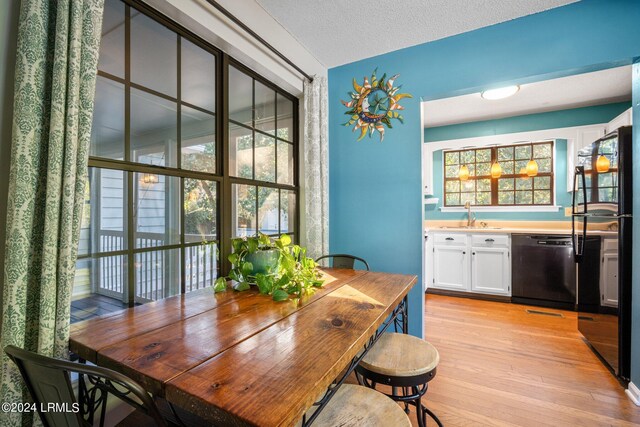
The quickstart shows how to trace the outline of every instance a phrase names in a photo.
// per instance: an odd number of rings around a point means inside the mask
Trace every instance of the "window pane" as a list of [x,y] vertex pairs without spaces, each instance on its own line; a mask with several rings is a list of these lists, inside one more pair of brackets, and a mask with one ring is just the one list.
[[476,176],[476,169],[475,164],[471,164],[467,165],[469,172],[469,176],[473,177]]
[[476,195],[476,203],[474,204],[481,205],[490,205],[491,203],[491,193],[489,192],[478,192]]
[[471,192],[473,193],[461,193],[460,196],[460,204],[465,205],[468,201],[471,205],[475,204],[475,192]]
[[545,159],[538,159],[537,161],[539,169],[538,173],[547,173],[552,172],[551,169],[551,160],[552,159],[549,158]]
[[491,180],[489,179],[481,179],[477,180],[477,191],[491,191]]
[[515,173],[514,170],[514,162],[512,161],[502,161],[504,162],[500,162],[500,164],[502,168],[502,174],[505,175],[511,175]]
[[257,81],[255,83],[255,128],[261,130],[270,134],[275,135],[275,110],[276,92]]
[[457,165],[459,164],[459,160],[460,154],[459,152],[447,152],[449,153],[445,153],[445,165]]
[[461,192],[475,192],[475,180],[469,180],[467,181],[461,182]]
[[229,175],[244,178],[253,179],[253,131],[244,127],[235,125],[231,125],[229,129]]
[[523,204],[532,204],[533,202],[532,191],[516,191],[516,204],[520,205]]
[[278,129],[277,133],[277,137],[291,142],[294,140],[293,117],[293,102],[279,94],[277,96],[277,125]]
[[296,211],[296,196],[295,192],[286,190],[280,190],[280,233],[292,233],[295,231]]
[[135,294],[136,302],[143,303],[162,299],[180,293],[181,283],[181,274],[180,249],[173,249],[169,250],[161,250],[135,253],[135,275],[136,285]]
[[460,158],[460,162],[463,164],[474,163],[475,161],[475,150],[468,150],[462,152]]
[[522,190],[531,189],[532,187],[532,182],[531,178],[527,177],[525,178],[517,178],[516,181],[516,190]]
[[446,192],[459,192],[460,190],[460,181],[456,180],[448,180],[450,181],[446,181]]
[[501,147],[499,148],[498,149],[498,160],[501,161],[506,160],[510,160],[514,159],[514,148],[512,147]]
[[181,113],[181,139],[182,161],[181,168],[190,170],[213,173],[216,173],[216,155],[215,132],[215,116],[184,106],[182,106]]
[[126,256],[109,256],[98,258],[85,258],[77,260],[71,306],[71,323],[89,319],[98,316],[124,310],[128,306],[123,301],[127,294],[127,267]]
[[101,157],[122,160],[124,159],[124,120],[125,92],[122,84],[106,78],[98,76],[96,82],[95,101],[91,136],[90,151],[91,156]]
[[177,89],[177,34],[148,17],[132,9],[131,26],[131,53],[130,57],[131,67],[131,78],[133,82],[169,96],[176,97]]
[[253,108],[253,79],[230,65],[229,70],[229,118],[237,122],[252,126]]
[[292,185],[294,184],[294,160],[293,145],[279,140],[278,139],[277,144],[278,153],[277,151],[277,182],[280,183]]
[[177,112],[175,103],[139,90],[131,89],[131,139],[132,161],[148,164],[173,167],[177,166]]
[[125,48],[124,46],[125,38],[125,23],[125,6],[123,2],[119,0],[105,0],[99,58],[98,69],[124,79]]
[[276,152],[275,139],[256,132],[255,137],[255,165],[256,169],[255,174],[255,179],[260,181],[275,182],[276,174],[276,157]]
[[510,191],[511,192],[499,192],[498,195],[498,203],[501,205],[510,205],[515,204],[514,195],[514,193]]
[[185,291],[190,292],[195,290],[213,286],[218,275],[218,250],[216,242],[215,243],[205,244],[187,247],[185,249]]
[[277,189],[264,187],[258,187],[258,217],[259,231],[266,234],[277,234],[279,231],[279,227],[278,223],[279,219],[278,210],[279,198]]
[[516,161],[515,164],[515,173],[517,174],[524,175],[522,174],[526,175],[526,166],[528,162],[528,160],[522,160],[520,161]]
[[548,189],[550,188],[551,178],[547,176],[545,177],[535,177],[534,180],[534,185],[536,189]]
[[146,248],[180,243],[180,178],[154,174],[142,173],[135,173],[134,219],[136,224],[135,243],[135,248]]
[[479,162],[490,162],[491,160],[491,149],[481,149],[476,151],[476,161]]
[[491,163],[477,163],[476,166],[475,171],[477,176],[489,176],[490,174]]
[[531,157],[531,147],[530,145],[527,145],[523,146],[516,146],[515,149],[515,157],[517,160],[524,159],[530,159]]
[[459,172],[460,166],[456,165],[452,165],[454,166],[446,166],[445,173],[446,178],[457,178]]
[[451,206],[460,205],[460,194],[458,193],[455,193],[451,194],[447,194],[446,197],[446,202],[445,202],[447,206]]
[[234,237],[240,237],[256,235],[256,187],[246,185],[232,184],[232,199],[234,214],[233,213],[234,223]]
[[125,196],[126,180],[126,174],[122,171],[94,168],[89,168],[88,179],[85,196],[85,205],[81,228],[79,247],[79,255],[119,251],[127,249]]
[[538,190],[534,191],[534,204],[551,204],[551,191],[549,190]]
[[514,179],[512,178],[500,178],[498,181],[498,189],[501,190],[513,190],[514,188]]
[[535,158],[551,158],[552,156],[551,144],[537,144],[539,145],[534,145],[533,152],[534,159]]
[[212,181],[199,180],[184,178],[184,200],[185,242],[205,242],[217,240],[217,183]]
[[215,56],[186,39],[182,37],[181,42],[181,54],[182,58],[181,67],[181,99],[193,105],[215,112],[215,98],[216,94],[215,89],[216,72],[215,65]]

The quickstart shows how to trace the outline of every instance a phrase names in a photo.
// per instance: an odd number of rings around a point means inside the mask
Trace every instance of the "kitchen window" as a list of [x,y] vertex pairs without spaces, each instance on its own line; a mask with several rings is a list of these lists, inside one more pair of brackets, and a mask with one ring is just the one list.
[[196,36],[137,1],[106,0],[99,61],[86,193],[72,308],[72,321],[214,285],[216,277],[227,273],[231,238],[263,232],[272,235],[289,232],[296,241],[298,236],[297,119],[297,99]]
[[[549,141],[525,144],[446,151],[444,155],[444,207],[464,206],[468,202],[476,206],[548,206],[554,204],[554,167],[553,158],[554,142]],[[538,173],[532,177],[526,175],[526,167],[530,160],[535,160],[538,166]],[[497,161],[502,169],[501,175],[497,178],[492,178],[491,173],[492,164]],[[460,180],[460,170],[464,165],[470,172],[467,180]]]

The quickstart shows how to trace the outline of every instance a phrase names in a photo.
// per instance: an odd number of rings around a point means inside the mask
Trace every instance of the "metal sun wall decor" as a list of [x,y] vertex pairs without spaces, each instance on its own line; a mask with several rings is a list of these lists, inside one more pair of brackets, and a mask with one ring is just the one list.
[[350,126],[354,124],[353,132],[360,128],[360,135],[357,141],[362,140],[368,131],[370,139],[375,131],[380,132],[380,142],[384,139],[385,126],[390,129],[392,128],[391,119],[397,119],[400,123],[404,123],[404,118],[396,111],[405,109],[398,102],[404,98],[413,98],[409,93],[398,93],[402,85],[394,87],[394,81],[399,77],[399,73],[385,81],[386,73],[378,80],[376,76],[377,69],[371,74],[371,82],[366,76],[361,87],[353,77],[353,87],[356,92],[348,92],[352,100],[340,102],[349,109],[344,113],[352,117],[343,126]]

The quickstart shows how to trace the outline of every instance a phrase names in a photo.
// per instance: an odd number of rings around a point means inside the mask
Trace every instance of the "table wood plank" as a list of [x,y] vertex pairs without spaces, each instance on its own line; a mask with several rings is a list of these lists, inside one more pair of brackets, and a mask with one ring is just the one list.
[[253,290],[240,293],[232,292],[215,293],[211,287],[172,297],[131,308],[112,314],[79,322],[71,326],[69,347],[72,352],[93,363],[98,363],[97,357],[99,350],[122,341],[175,323],[225,304],[234,303],[258,292]]
[[297,423],[304,413],[348,364],[417,281],[417,277],[382,273],[367,273],[328,294],[316,303],[309,305],[194,368],[178,376],[167,384],[165,393],[168,400],[213,422],[228,425],[288,426]]
[[117,343],[100,349],[97,358],[97,364],[119,371],[139,382],[150,392],[162,396],[166,382],[266,328],[363,275],[364,271],[342,269],[325,273],[326,282],[324,286],[313,293],[302,298],[277,303],[267,296],[253,293],[226,303],[160,328],[122,340]]

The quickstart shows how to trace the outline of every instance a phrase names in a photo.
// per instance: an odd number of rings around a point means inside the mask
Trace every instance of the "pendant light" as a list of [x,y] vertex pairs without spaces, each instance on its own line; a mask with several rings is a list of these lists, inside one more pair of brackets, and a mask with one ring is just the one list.
[[529,161],[526,166],[526,175],[529,177],[535,177],[538,173],[538,166],[537,162],[533,159],[533,146],[531,143],[531,157]]
[[601,154],[600,154],[596,162],[596,169],[598,173],[605,173],[609,171],[611,162],[610,161],[605,155]]
[[460,181],[466,181],[468,180],[470,175],[469,168],[465,165],[461,165],[458,173]]
[[158,175],[154,174],[146,173],[144,173],[141,178],[141,183],[149,185],[158,183],[159,181]]
[[495,179],[500,178],[500,177],[502,173],[502,168],[499,162],[497,160],[492,164],[491,169],[491,177]]

